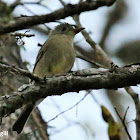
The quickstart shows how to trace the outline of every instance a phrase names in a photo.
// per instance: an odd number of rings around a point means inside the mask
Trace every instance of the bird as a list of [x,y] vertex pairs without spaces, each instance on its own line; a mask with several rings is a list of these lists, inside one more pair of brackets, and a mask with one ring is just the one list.
[[[69,72],[72,68],[74,64],[75,60],[75,51],[73,45],[73,43],[75,35],[85,29],[86,28],[76,28],[73,26],[67,23],[61,23],[60,25],[56,26],[54,30],[53,30],[49,33],[47,41],[44,44],[40,49],[38,54],[36,60],[33,70],[33,75],[34,75],[40,78],[50,77],[53,76],[58,75]],[[35,104],[31,102],[27,104],[26,104],[22,112],[14,124],[12,128],[12,130],[17,132],[19,134],[21,133],[31,113],[35,107],[36,106],[36,102]]]

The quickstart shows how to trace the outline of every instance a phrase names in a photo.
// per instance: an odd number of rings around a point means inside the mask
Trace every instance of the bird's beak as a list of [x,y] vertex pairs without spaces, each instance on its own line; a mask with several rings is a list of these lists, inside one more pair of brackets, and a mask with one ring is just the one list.
[[74,33],[76,34],[80,32],[86,28],[75,28],[77,29],[73,29]]

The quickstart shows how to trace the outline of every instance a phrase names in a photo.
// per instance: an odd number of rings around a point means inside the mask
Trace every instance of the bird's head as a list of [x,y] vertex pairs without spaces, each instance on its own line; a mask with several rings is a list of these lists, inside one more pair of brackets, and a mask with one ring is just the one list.
[[86,28],[73,28],[75,27],[67,23],[63,23],[61,24],[57,26],[56,26],[54,30],[52,30],[51,35],[60,34],[62,34],[72,36],[74,37],[75,35],[84,29]]

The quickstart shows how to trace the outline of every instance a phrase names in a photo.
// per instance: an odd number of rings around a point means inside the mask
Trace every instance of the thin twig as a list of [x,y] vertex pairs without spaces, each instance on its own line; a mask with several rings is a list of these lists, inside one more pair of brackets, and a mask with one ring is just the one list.
[[35,36],[35,34],[29,34],[21,33],[15,32],[17,33],[11,33],[10,35],[15,37],[19,36],[20,37],[29,37],[27,38]]
[[104,68],[106,68],[104,66],[98,63],[91,60],[84,56],[79,54],[80,53],[76,51],[76,57],[86,61],[92,64],[98,68],[101,68],[99,67]]
[[66,4],[63,0],[59,0],[60,3],[64,6],[66,6]]
[[[38,15],[34,13],[34,12],[24,5],[23,4],[23,8],[24,8],[29,12],[35,16],[39,16]],[[50,30],[50,29],[45,23],[43,25],[48,29],[46,30]],[[48,9],[48,7],[44,7],[47,8],[51,13],[51,9]]]
[[121,117],[116,107],[114,107],[115,110],[122,123],[127,134],[130,140],[132,140],[132,139],[129,133],[125,123],[125,119],[127,112],[129,108],[130,107],[127,108],[125,113],[124,118]]
[[62,112],[58,114],[54,117],[48,121],[46,122],[49,123],[61,115],[68,111],[72,109],[76,106],[82,101],[85,99],[88,94],[84,94],[86,95],[76,103],[76,104]]
[[129,107],[129,105],[126,110],[124,115],[123,122],[125,122],[126,117]]
[[[59,112],[61,112],[61,108],[56,102],[52,96],[51,98],[50,98],[52,102],[55,106]],[[64,113],[62,117],[68,122],[70,121],[65,115],[64,117]]]
[[[37,2],[23,2],[19,4],[21,5],[25,5],[23,6],[32,4],[35,5],[33,4],[41,6],[52,12],[52,11],[48,6],[44,5],[41,3],[43,1],[41,0]],[[27,7],[26,6],[26,8],[27,8]]]

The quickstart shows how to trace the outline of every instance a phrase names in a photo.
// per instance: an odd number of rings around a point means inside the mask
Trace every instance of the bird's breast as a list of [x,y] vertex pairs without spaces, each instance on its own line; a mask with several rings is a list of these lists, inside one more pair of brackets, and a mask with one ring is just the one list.
[[55,75],[69,72],[73,66],[75,59],[75,52],[73,47],[73,43],[72,40],[70,40],[64,37],[62,38],[63,37],[55,38],[56,37],[49,39],[47,43],[43,45],[47,45],[45,46],[43,46],[45,51],[43,53],[42,57],[36,66],[35,71],[34,69],[34,74],[39,77],[42,78],[44,78],[46,75],[47,77]]

